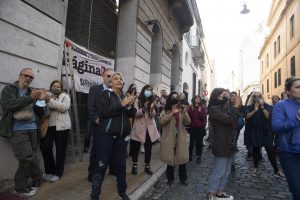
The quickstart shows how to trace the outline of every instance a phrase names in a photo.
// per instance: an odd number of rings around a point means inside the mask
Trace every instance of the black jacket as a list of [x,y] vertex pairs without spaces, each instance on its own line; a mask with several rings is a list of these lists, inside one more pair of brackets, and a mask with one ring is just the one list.
[[104,132],[110,135],[117,137],[122,137],[124,138],[130,134],[131,128],[129,121],[129,118],[135,116],[136,110],[133,106],[129,109],[126,107],[122,107],[121,102],[121,100],[125,98],[125,96],[122,92],[121,99],[110,89],[109,90],[105,90],[99,94],[97,95],[96,100],[97,98],[96,105],[97,111],[100,121],[98,128],[99,131]]
[[99,116],[97,112],[96,103],[96,99],[97,95],[100,95],[103,90],[104,89],[103,84],[99,84],[101,85],[95,85],[90,88],[88,96],[88,103],[87,108],[88,106],[89,119],[94,125],[95,123],[95,122],[99,117]]

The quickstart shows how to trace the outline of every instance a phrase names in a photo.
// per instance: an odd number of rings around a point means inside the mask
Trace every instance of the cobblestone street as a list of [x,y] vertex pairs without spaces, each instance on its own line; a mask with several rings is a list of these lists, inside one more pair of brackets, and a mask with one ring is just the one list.
[[[276,200],[283,199],[288,200],[292,199],[290,192],[289,193],[287,182],[283,180],[274,177],[272,167],[268,160],[266,152],[263,149],[263,159],[260,163],[259,168],[260,173],[257,177],[253,177],[249,174],[254,163],[251,161],[246,161],[246,156],[247,152],[246,148],[242,145],[243,139],[241,134],[238,147],[240,151],[235,155],[236,171],[230,174],[226,189],[226,192],[234,196],[234,200]],[[181,200],[185,199],[192,200],[205,200],[208,184],[209,177],[212,171],[213,157],[210,151],[205,151],[202,156],[202,160],[201,164],[197,164],[194,159],[187,167],[189,185],[187,186],[180,185],[178,176],[176,176],[174,183],[171,187],[168,187],[165,175],[156,186],[152,194],[148,199],[158,199],[163,200],[167,199],[174,200]],[[174,170],[178,172],[178,169]],[[279,159],[277,158],[279,164]]]

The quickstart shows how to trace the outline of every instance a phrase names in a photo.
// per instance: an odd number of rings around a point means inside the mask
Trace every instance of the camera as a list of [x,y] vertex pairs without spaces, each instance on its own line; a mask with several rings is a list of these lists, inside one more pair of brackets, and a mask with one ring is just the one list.
[[264,102],[262,98],[258,98],[254,100],[256,101],[254,102],[261,104],[265,103]]

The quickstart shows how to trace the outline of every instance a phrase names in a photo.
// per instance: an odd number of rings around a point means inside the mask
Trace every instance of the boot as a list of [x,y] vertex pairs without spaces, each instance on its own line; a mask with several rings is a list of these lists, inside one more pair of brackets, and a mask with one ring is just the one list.
[[132,173],[133,175],[137,175],[137,164],[133,164],[132,169]]
[[146,164],[145,167],[145,171],[148,175],[152,175],[153,173],[153,172],[150,167],[150,164]]

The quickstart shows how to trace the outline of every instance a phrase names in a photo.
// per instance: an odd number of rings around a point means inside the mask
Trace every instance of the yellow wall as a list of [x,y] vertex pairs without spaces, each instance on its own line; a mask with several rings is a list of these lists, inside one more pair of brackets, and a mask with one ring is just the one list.
[[[271,95],[280,95],[284,90],[284,82],[286,78],[290,77],[291,73],[290,68],[290,59],[295,55],[295,62],[296,76],[300,78],[300,11],[300,5],[299,1],[294,0],[289,4],[287,9],[284,14],[281,18],[275,17],[280,15],[287,1],[281,1],[282,5],[278,5],[277,9],[273,9],[275,13],[270,13],[269,24],[271,27],[270,33],[264,44],[259,57],[261,65],[260,83],[260,87],[264,84],[264,89],[260,91],[264,91],[263,95],[267,102],[271,102]],[[278,71],[279,68],[281,68],[281,84],[275,88],[274,81],[274,73]],[[280,52],[274,60],[274,43],[277,39],[280,34]],[[290,39],[290,19],[293,14],[294,16],[294,37]],[[267,67],[267,54],[269,54],[269,67]],[[267,81],[269,78],[269,91],[267,94]]]

